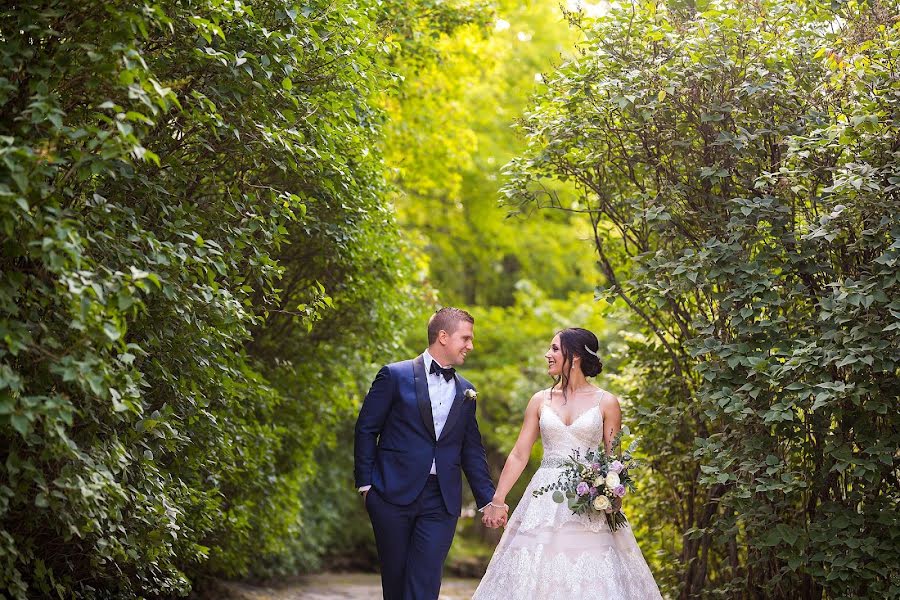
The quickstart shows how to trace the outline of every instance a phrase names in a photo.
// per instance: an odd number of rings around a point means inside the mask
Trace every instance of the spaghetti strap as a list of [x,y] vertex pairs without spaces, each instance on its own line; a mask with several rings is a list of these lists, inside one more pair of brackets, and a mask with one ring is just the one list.
[[538,415],[538,419],[540,419],[545,408],[546,407],[550,406],[551,395],[550,393],[552,389],[548,388],[542,391],[544,397],[539,408]]

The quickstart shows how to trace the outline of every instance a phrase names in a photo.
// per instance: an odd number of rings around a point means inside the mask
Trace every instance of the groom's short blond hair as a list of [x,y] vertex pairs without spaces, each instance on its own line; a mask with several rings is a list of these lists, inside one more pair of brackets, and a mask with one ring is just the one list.
[[441,330],[445,331],[451,335],[455,332],[461,322],[468,322],[474,325],[474,317],[466,311],[458,308],[450,307],[443,307],[434,313],[429,320],[427,328],[429,345],[434,344]]

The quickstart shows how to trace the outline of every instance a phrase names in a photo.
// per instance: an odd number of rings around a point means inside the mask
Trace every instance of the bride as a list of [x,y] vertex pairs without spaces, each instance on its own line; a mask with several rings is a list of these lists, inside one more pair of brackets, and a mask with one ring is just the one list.
[[594,333],[580,328],[568,328],[555,335],[546,356],[549,374],[557,380],[552,388],[536,393],[528,403],[521,432],[503,468],[492,504],[505,507],[505,497],[526,467],[533,444],[540,433],[544,448],[543,459],[511,517],[473,600],[500,600],[606,598],[620,600],[662,598],[629,526],[611,532],[604,518],[572,514],[566,503],[555,503],[548,494],[533,498],[532,491],[558,480],[564,461],[577,448],[583,453],[603,444],[608,454],[621,424],[620,406],[615,396],[589,383],[586,378],[600,374],[599,343]]

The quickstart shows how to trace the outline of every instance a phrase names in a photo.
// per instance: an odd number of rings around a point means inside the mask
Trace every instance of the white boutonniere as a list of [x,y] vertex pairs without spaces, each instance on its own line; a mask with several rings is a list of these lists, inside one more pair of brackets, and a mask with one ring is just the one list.
[[470,388],[465,390],[464,395],[466,399],[471,400],[476,400],[477,398],[477,393],[475,389]]

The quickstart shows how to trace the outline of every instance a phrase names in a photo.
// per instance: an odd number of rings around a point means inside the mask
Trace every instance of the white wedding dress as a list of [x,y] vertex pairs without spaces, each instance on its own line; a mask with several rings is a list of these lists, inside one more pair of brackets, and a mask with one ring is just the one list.
[[539,420],[544,452],[541,464],[528,485],[521,500],[510,518],[473,600],[574,600],[581,599],[604,600],[642,600],[661,599],[661,595],[630,527],[622,527],[611,533],[604,516],[573,515],[566,503],[554,503],[551,492],[534,498],[532,491],[557,481],[562,471],[561,465],[576,448],[583,454],[602,445],[602,415],[598,404],[580,414],[568,427],[549,404],[549,390],[545,390]]

